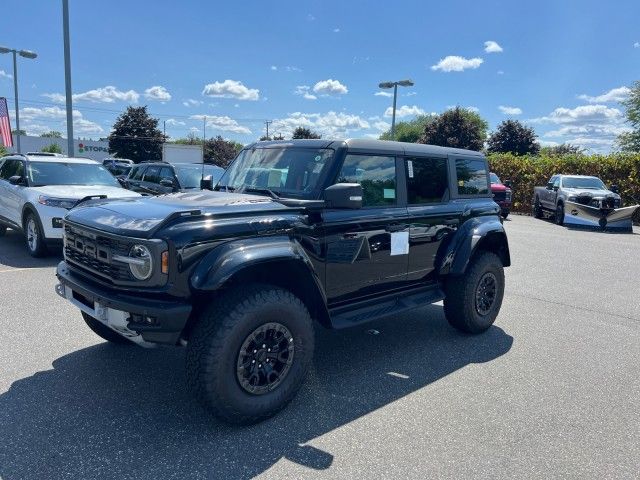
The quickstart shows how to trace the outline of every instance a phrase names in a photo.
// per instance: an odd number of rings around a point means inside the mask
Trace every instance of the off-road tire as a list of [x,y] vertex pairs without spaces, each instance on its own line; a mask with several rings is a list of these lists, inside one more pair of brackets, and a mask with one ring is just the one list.
[[128,345],[133,345],[134,343],[114,331],[93,317],[84,312],[81,312],[84,320],[88,327],[96,334],[100,337],[107,341],[115,344]]
[[[446,280],[445,287],[444,313],[450,325],[463,332],[475,334],[485,331],[493,324],[499,312],[504,294],[504,272],[502,262],[496,254],[491,252],[478,252],[472,259],[464,275],[450,277]],[[494,300],[488,312],[484,315],[478,312],[476,295],[481,281],[485,278],[485,274],[491,274],[495,280],[496,288]]]
[[542,208],[540,204],[539,199],[540,198],[536,197],[534,202],[533,209],[533,216],[538,219],[542,218],[543,214]]
[[[237,288],[220,295],[201,312],[188,341],[186,358],[187,382],[195,397],[217,417],[231,424],[253,424],[273,416],[288,404],[294,397],[303,383],[312,360],[314,348],[314,332],[312,320],[303,302],[289,291],[273,286],[261,284],[254,284],[241,288]],[[281,324],[291,332],[294,347],[293,362],[281,382],[270,391],[262,394],[251,394],[242,387],[237,375],[237,365],[240,349],[243,343],[258,327],[274,322]]]
[[558,203],[555,211],[554,220],[557,225],[562,226],[563,226],[564,222],[564,206],[562,203]]
[[24,231],[25,241],[28,253],[33,257],[38,258],[44,257],[48,254],[48,250],[45,242],[46,242],[40,220],[37,214],[30,212],[24,217]]

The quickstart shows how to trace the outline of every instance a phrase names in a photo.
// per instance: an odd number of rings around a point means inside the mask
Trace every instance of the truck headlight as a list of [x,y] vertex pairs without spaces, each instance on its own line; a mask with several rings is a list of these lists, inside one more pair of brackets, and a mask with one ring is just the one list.
[[79,200],[71,199],[59,198],[51,197],[44,195],[40,195],[38,198],[38,203],[48,206],[69,209],[73,208]]
[[150,251],[145,245],[136,244],[131,249],[129,253],[131,260],[128,262],[130,271],[135,278],[139,280],[146,280],[151,276],[153,269],[153,259]]
[[511,201],[512,197],[512,192],[511,190],[507,190],[505,196],[505,200],[507,201]]

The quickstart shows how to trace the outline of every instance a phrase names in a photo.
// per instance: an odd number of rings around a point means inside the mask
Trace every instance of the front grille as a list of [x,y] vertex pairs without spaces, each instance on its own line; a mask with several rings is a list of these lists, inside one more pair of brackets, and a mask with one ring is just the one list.
[[64,235],[64,251],[66,260],[84,269],[101,276],[111,281],[134,281],[127,264],[113,261],[112,256],[117,255],[127,256],[132,244],[125,240],[115,237],[98,234],[71,225],[65,224]]
[[498,191],[493,194],[494,200],[494,201],[498,202],[499,201],[505,201],[506,199],[506,191]]

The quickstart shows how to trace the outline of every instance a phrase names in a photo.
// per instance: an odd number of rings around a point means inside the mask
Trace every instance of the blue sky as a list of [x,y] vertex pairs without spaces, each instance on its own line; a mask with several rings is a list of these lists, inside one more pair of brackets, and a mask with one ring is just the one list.
[[[398,105],[399,121],[421,112],[440,112],[453,104],[474,108],[489,121],[491,129],[506,118],[518,118],[533,126],[544,144],[571,142],[595,151],[609,151],[615,136],[626,128],[619,100],[626,95],[625,87],[640,79],[640,3],[636,0],[604,1],[542,0],[537,2],[493,1],[403,1],[389,2],[341,1],[221,2],[201,1],[107,2],[70,0],[72,67],[75,136],[96,138],[107,135],[116,116],[129,104],[148,105],[151,113],[165,123],[171,137],[185,137],[191,130],[202,133],[203,115],[207,117],[207,136],[219,134],[246,144],[264,134],[264,120],[272,120],[271,130],[285,135],[301,124],[332,138],[377,136],[391,123],[387,110],[392,101],[376,87],[380,81],[412,78],[416,86],[400,90]],[[37,51],[37,60],[19,59],[19,71],[22,127],[34,135],[50,129],[65,131],[61,2],[46,0],[9,0],[3,11],[0,45]],[[0,96],[13,97],[11,55],[0,55]]]

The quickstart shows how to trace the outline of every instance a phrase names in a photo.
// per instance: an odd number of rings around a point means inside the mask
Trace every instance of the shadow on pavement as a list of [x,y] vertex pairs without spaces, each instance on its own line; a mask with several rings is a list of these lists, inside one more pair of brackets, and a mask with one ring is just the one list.
[[31,257],[27,251],[23,234],[18,231],[7,229],[6,234],[0,238],[0,271],[3,267],[22,268],[34,268],[51,267],[57,265],[62,259],[62,248],[58,246],[49,248],[49,254],[43,258],[37,258]]
[[[252,427],[233,427],[217,422],[185,392],[183,349],[174,348],[144,349],[101,344],[80,350],[55,360],[52,369],[15,382],[0,398],[0,478],[7,480],[18,478],[248,478],[265,471],[283,457],[313,469],[327,469],[341,452],[320,450],[305,443],[418,390],[470,364],[488,362],[509,352],[514,339],[496,326],[480,336],[462,336],[447,325],[441,306],[434,305],[416,311],[411,314],[340,332],[318,330],[316,355],[310,376],[296,399],[276,417]],[[372,328],[381,332],[375,336],[365,332]]]

